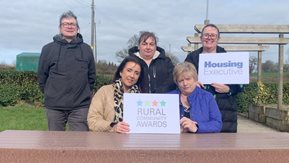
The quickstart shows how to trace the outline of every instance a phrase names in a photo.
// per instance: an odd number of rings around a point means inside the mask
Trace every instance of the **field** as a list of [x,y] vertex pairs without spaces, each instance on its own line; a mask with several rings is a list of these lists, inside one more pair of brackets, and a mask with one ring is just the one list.
[[[263,72],[261,75],[261,81],[265,83],[279,83],[279,76],[278,72]],[[283,72],[283,83],[289,83],[289,72]],[[257,73],[252,73],[254,74],[250,74],[250,82],[256,82],[257,80]]]
[[19,105],[7,107],[0,107],[0,131],[9,130],[47,130],[47,122],[46,118],[45,111],[43,108],[39,108],[26,104],[19,104]]

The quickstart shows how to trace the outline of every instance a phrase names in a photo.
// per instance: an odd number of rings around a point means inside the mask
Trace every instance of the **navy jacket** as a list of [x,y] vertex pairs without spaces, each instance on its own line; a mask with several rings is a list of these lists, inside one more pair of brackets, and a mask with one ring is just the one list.
[[[198,87],[196,87],[194,91],[188,96],[188,101],[190,105],[190,116],[191,120],[196,121],[198,124],[199,129],[198,127],[197,133],[211,133],[220,132],[222,127],[222,121],[221,114],[219,110],[218,106],[212,94]],[[181,104],[180,107],[180,117],[181,119],[184,115],[184,108]],[[180,94],[180,92],[178,89],[171,92],[169,93],[176,94]]]

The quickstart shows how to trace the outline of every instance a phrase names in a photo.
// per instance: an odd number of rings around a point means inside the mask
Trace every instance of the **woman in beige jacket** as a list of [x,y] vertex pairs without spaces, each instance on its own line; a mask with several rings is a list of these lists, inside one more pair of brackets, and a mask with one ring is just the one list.
[[96,93],[93,98],[91,104],[89,108],[88,117],[88,126],[91,131],[102,132],[112,132],[125,133],[129,132],[129,125],[123,121],[123,93],[140,93],[139,85],[141,81],[143,72],[142,71],[141,66],[138,60],[131,56],[125,58],[119,66],[115,74],[114,79],[114,83],[109,85],[102,86]]

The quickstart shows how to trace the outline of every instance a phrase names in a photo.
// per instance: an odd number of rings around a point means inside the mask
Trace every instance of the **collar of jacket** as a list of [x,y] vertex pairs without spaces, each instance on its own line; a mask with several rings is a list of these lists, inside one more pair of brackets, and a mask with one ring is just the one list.
[[[225,53],[226,51],[223,47],[217,46],[216,52],[219,53]],[[204,52],[203,51],[203,47],[202,47],[197,50],[200,50],[199,54],[200,53]]]
[[[189,100],[191,96],[195,96],[195,94],[199,94],[198,93],[201,88],[197,86],[196,87],[187,97]],[[180,96],[181,92],[179,88],[177,88],[176,91]]]
[[[166,57],[165,52],[166,51],[162,48],[157,46],[156,52],[157,50],[159,53],[159,55],[158,56],[153,58],[153,59],[158,58],[165,58]],[[137,46],[134,47],[130,48],[128,52],[130,56],[131,55],[136,55],[137,52],[138,54],[139,50]]]
[[55,42],[61,45],[71,45],[73,47],[77,46],[77,45],[82,43],[83,41],[82,36],[79,32],[74,39],[70,42],[66,41],[68,40],[63,39],[63,36],[60,34],[54,36],[53,38],[54,42]]

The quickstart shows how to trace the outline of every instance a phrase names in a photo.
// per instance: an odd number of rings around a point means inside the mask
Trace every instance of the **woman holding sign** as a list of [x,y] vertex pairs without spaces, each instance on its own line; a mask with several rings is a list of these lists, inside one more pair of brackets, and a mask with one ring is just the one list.
[[[213,83],[209,85],[203,85],[199,83],[204,89],[210,92],[214,95],[221,112],[223,125],[221,132],[237,132],[237,105],[235,97],[238,93],[242,91],[241,85],[235,84],[231,84]],[[220,35],[219,30],[216,25],[212,24],[208,24],[203,27],[200,38],[201,39],[202,47],[192,52],[186,57],[185,61],[192,63],[196,68],[198,72],[199,58],[200,53],[211,53],[213,54],[218,53],[222,53],[226,52],[224,48],[217,46]]]
[[88,119],[88,126],[91,131],[102,132],[112,132],[125,133],[129,132],[129,125],[123,121],[123,93],[140,93],[139,84],[142,77],[142,73],[141,65],[137,59],[130,56],[125,58],[119,66],[115,74],[114,79],[114,84],[106,85],[102,87],[97,91],[92,100],[91,104],[89,108]]
[[175,66],[173,73],[173,78],[179,89],[172,92],[173,93],[178,93],[180,96],[180,119],[181,117],[180,123],[182,132],[201,133],[207,133],[220,132],[222,127],[221,113],[220,112],[216,102],[212,94],[198,87],[198,79],[196,70],[193,64],[188,62],[184,62]]

